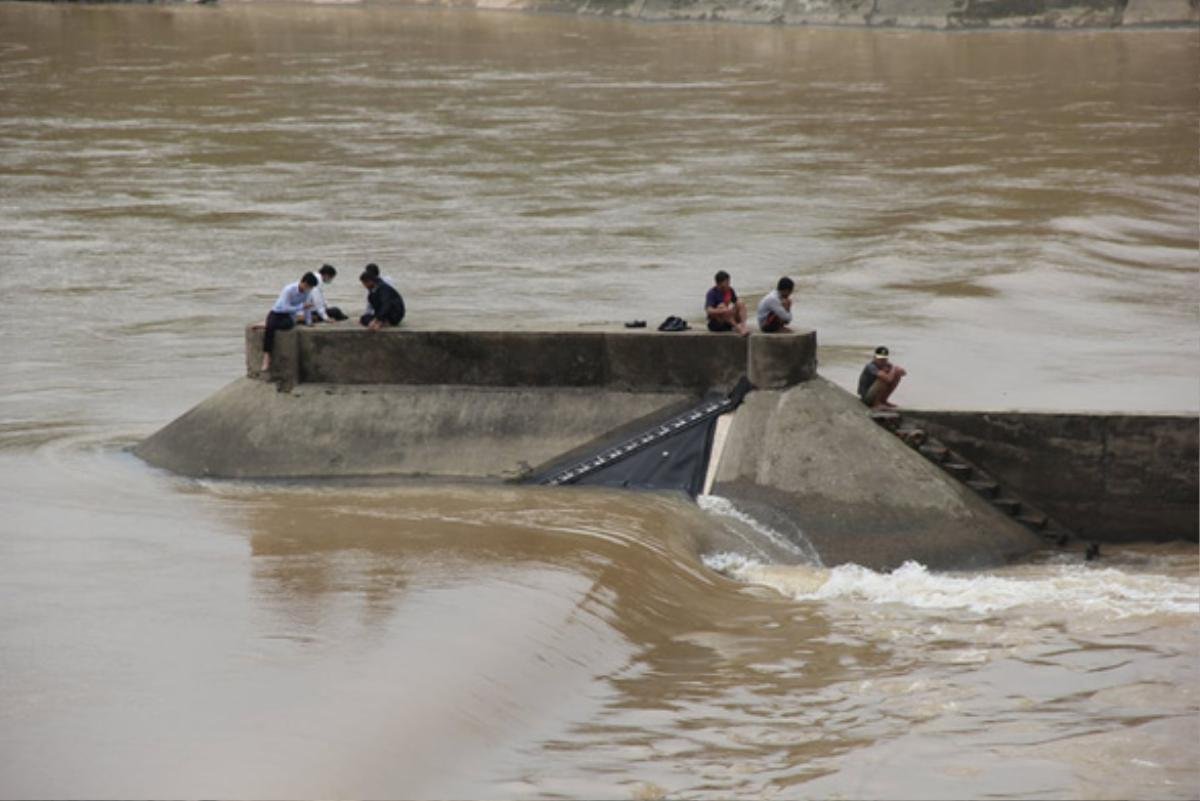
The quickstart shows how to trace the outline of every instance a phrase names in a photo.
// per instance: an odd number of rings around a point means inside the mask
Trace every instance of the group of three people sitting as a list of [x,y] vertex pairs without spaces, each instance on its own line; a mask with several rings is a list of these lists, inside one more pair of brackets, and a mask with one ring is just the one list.
[[[349,318],[337,307],[328,306],[322,289],[336,279],[337,269],[325,263],[316,273],[306,272],[299,280],[284,287],[266,319],[261,370],[265,372],[269,370],[276,331],[292,329],[298,321],[310,326],[319,322],[339,322]],[[360,282],[367,291],[366,309],[359,319],[361,325],[370,330],[378,330],[386,326],[399,325],[406,313],[405,304],[392,279],[381,274],[378,266],[373,263],[366,265],[360,276]]]
[[[906,374],[905,369],[890,362],[889,348],[880,345],[860,374],[857,393],[861,400],[873,410],[889,410],[897,407],[888,400]],[[714,276],[715,285],[706,293],[705,306],[708,330],[715,332],[735,332],[744,336],[751,332],[747,324],[746,307],[732,287],[730,274],[721,269]],[[777,283],[776,289],[764,296],[758,304],[756,316],[759,328],[763,333],[782,333],[791,332],[793,280],[783,276]]]

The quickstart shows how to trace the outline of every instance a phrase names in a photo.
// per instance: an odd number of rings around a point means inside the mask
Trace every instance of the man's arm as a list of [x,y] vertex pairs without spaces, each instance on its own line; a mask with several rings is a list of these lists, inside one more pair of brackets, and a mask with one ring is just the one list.
[[310,297],[312,305],[313,312],[326,323],[331,321],[326,308],[326,302],[323,295],[322,286],[319,285],[312,290]]
[[774,295],[770,295],[767,302],[768,310],[772,313],[784,324],[792,322],[792,316],[789,310],[790,306],[790,301],[781,299]]

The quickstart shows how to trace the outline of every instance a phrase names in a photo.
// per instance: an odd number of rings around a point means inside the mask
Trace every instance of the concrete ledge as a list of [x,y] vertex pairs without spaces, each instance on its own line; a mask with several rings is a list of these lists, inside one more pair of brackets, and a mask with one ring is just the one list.
[[1200,420],[1195,416],[1167,416],[990,412],[905,411],[905,415],[1084,538],[1107,542],[1200,539]]
[[[685,390],[691,392],[731,388],[741,376],[754,372],[774,388],[810,378],[816,373],[816,333],[811,331],[744,337],[700,331],[665,333],[654,331],[443,331],[400,328],[374,332],[346,323],[299,328],[277,334],[271,376],[286,389],[305,382],[337,385],[388,384],[421,386],[450,384],[485,387],[603,387],[633,391]],[[255,376],[261,360],[261,326],[246,328],[247,375]]]

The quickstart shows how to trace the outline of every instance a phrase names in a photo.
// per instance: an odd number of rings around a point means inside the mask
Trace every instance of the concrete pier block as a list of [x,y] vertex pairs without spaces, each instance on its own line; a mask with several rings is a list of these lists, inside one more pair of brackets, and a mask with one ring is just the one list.
[[778,389],[806,381],[815,377],[817,369],[817,350],[816,333],[812,331],[772,334],[755,333],[748,338],[748,376],[754,386],[761,389]]

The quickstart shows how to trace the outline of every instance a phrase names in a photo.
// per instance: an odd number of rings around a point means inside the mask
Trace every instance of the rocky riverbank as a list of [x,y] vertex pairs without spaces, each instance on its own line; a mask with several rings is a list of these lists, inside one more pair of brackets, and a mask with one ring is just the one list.
[[[1200,0],[373,0],[377,3],[573,14],[637,19],[647,21],[703,21],[769,24],[953,30],[1020,29],[1070,30],[1075,29],[1130,29],[1200,25]],[[160,0],[167,3],[184,2],[203,4],[256,2],[260,0]],[[64,2],[105,3],[153,3],[157,0],[60,0]],[[364,0],[307,0],[311,2],[341,2],[356,5]]]
[[1101,29],[1167,26],[1192,26],[1200,24],[1200,0],[432,0],[423,4],[513,10],[548,11],[641,19],[648,21],[719,21],[772,24],[890,27],[956,30],[1001,29]]

